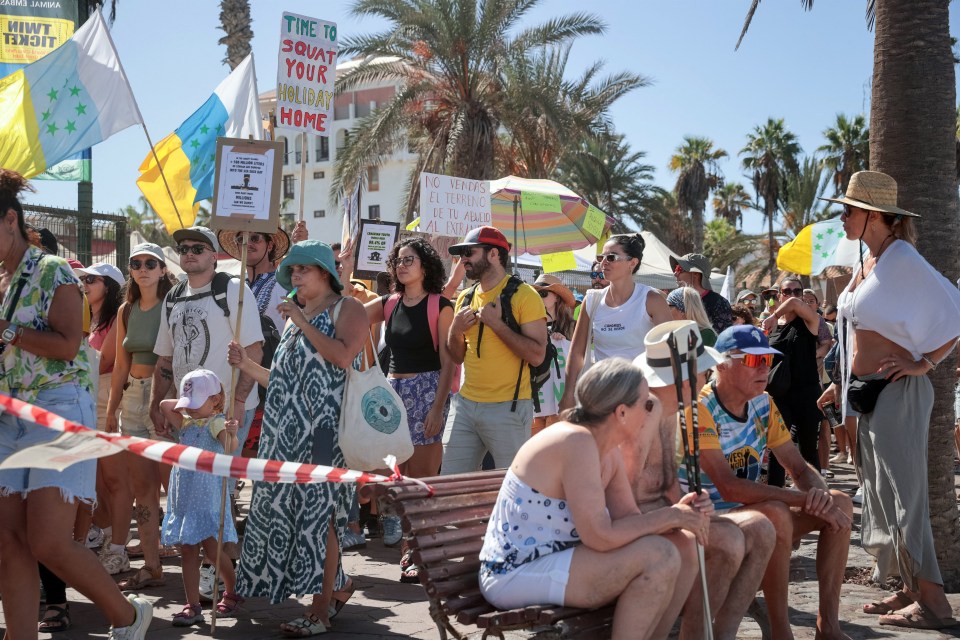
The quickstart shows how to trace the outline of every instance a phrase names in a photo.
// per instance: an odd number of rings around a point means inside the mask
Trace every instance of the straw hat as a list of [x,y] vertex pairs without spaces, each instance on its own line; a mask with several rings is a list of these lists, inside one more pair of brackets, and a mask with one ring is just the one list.
[[919,215],[897,207],[898,197],[898,189],[896,181],[888,175],[880,172],[872,171],[860,171],[852,175],[844,197],[836,198],[819,198],[823,200],[844,204],[868,210],[919,218]]
[[670,335],[674,337],[681,362],[681,380],[688,380],[687,362],[691,359],[688,350],[688,342],[691,332],[695,337],[694,349],[698,372],[703,372],[723,362],[723,358],[717,350],[704,345],[700,331],[695,321],[685,320],[677,320],[659,324],[649,331],[644,340],[645,352],[633,360],[634,364],[641,368],[650,387],[658,388],[672,385],[675,381],[668,342]]
[[577,305],[576,300],[571,290],[563,284],[561,280],[557,277],[549,274],[541,274],[532,286],[539,292],[544,291],[548,291],[557,295],[563,302],[568,307],[572,309]]
[[[243,232],[228,230],[220,230],[216,234],[223,251],[238,261],[241,257],[241,252],[238,239]],[[261,234],[263,235],[270,235],[275,246],[274,255],[274,262],[279,262],[286,254],[290,247],[290,239],[287,233],[283,229],[279,229],[274,234]]]

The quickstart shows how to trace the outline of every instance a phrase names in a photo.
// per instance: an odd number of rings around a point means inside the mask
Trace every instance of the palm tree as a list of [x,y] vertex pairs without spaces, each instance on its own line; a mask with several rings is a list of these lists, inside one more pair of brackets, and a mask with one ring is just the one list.
[[741,183],[725,183],[714,190],[711,204],[716,217],[724,219],[735,228],[742,227],[743,210],[753,208],[750,196]]
[[740,152],[743,168],[750,172],[754,190],[758,199],[763,198],[763,212],[768,224],[769,272],[772,278],[775,273],[775,247],[773,223],[778,210],[784,202],[787,192],[787,178],[789,174],[797,171],[797,156],[801,150],[795,135],[786,129],[783,119],[769,118],[765,125],[758,125],[747,137],[747,143]]
[[643,229],[652,233],[667,245],[674,252],[680,254],[689,253],[692,249],[692,232],[690,220],[679,207],[675,192],[661,191],[658,196],[653,198],[645,209],[637,212],[628,212],[625,217]]
[[680,210],[689,212],[691,220],[693,251],[701,252],[703,248],[703,235],[704,219],[703,214],[710,191],[722,184],[722,176],[717,162],[728,155],[725,150],[713,148],[713,143],[709,138],[686,136],[684,142],[670,159],[669,166],[671,171],[678,173],[675,189]]
[[817,150],[826,154],[823,159],[823,165],[833,172],[833,180],[836,194],[843,194],[854,172],[869,169],[869,131],[863,114],[857,115],[848,120],[844,114],[837,114],[835,124],[822,132],[828,143],[820,146]]
[[806,157],[799,163],[797,171],[789,174],[787,178],[783,213],[784,219],[784,229],[790,238],[794,237],[806,226],[820,220],[830,217],[829,205],[819,199],[824,193],[829,183],[824,177],[824,163],[815,155]]
[[124,216],[128,219],[127,227],[129,231],[138,231],[146,241],[155,243],[162,247],[174,245],[172,236],[167,233],[163,224],[145,197],[141,195],[138,200],[137,205],[127,205],[120,210],[119,214]]
[[509,65],[544,47],[561,46],[582,35],[603,33],[604,26],[597,18],[582,13],[559,17],[536,26],[520,27],[520,19],[537,4],[537,0],[493,0],[481,3],[440,0],[356,0],[352,10],[355,17],[374,16],[387,20],[390,26],[382,32],[343,39],[340,48],[341,57],[356,56],[363,62],[337,78],[337,92],[348,91],[364,83],[398,80],[403,84],[396,96],[358,123],[337,162],[333,185],[334,195],[351,189],[360,180],[367,167],[379,165],[395,151],[406,145],[419,156],[409,185],[408,216],[419,196],[416,177],[422,171],[479,179],[493,179],[499,132],[508,118],[504,74]]
[[235,69],[251,52],[251,42],[254,34],[251,27],[252,23],[249,0],[220,0],[221,11],[219,16],[221,23],[220,29],[226,33],[217,43],[227,46],[227,52],[223,62],[229,65],[231,70]]
[[642,212],[650,208],[652,202],[663,194],[663,190],[653,183],[654,167],[644,163],[645,151],[633,152],[621,133],[590,138],[581,143],[579,147],[567,153],[552,177],[577,193],[609,215],[621,220],[642,217]]

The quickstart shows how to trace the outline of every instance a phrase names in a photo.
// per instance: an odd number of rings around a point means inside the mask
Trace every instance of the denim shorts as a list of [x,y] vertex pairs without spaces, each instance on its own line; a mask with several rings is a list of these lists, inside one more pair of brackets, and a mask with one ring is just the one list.
[[[0,470],[0,496],[19,494],[25,497],[29,492],[43,488],[58,487],[64,502],[71,502],[75,499],[87,503],[95,502],[96,460],[88,460],[73,464],[62,471],[30,468]],[[96,426],[94,400],[86,389],[73,383],[44,389],[36,393],[34,404],[67,419],[91,428]],[[12,454],[34,445],[53,441],[62,433],[22,419],[10,413],[1,413],[0,418],[0,460],[4,460]],[[17,398],[23,395],[19,390],[10,390],[7,395]]]
[[158,440],[154,425],[150,416],[150,396],[152,385],[152,377],[139,379],[129,376],[121,400],[118,421],[120,432],[124,435]]

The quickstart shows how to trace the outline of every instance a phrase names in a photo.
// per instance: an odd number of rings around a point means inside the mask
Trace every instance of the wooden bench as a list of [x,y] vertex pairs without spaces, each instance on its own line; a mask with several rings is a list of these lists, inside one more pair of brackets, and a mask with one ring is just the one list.
[[424,482],[435,488],[432,497],[425,488],[412,482],[366,486],[362,490],[366,495],[378,498],[385,511],[399,516],[413,552],[413,559],[419,568],[420,579],[429,599],[431,616],[438,626],[441,640],[447,640],[448,634],[459,640],[467,637],[452,625],[451,620],[483,630],[483,638],[504,638],[503,632],[510,630],[533,630],[537,638],[601,639],[610,637],[614,605],[592,610],[553,606],[533,606],[505,611],[497,610],[484,599],[479,588],[479,557],[489,517],[506,471],[502,470],[425,478]]

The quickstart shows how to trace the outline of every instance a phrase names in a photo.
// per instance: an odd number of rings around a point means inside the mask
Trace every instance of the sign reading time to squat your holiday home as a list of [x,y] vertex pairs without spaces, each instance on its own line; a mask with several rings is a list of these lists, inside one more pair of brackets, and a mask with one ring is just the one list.
[[329,136],[329,124],[333,119],[335,78],[338,43],[336,24],[284,11],[281,21],[276,97],[277,107],[277,123],[279,127],[325,136]]

